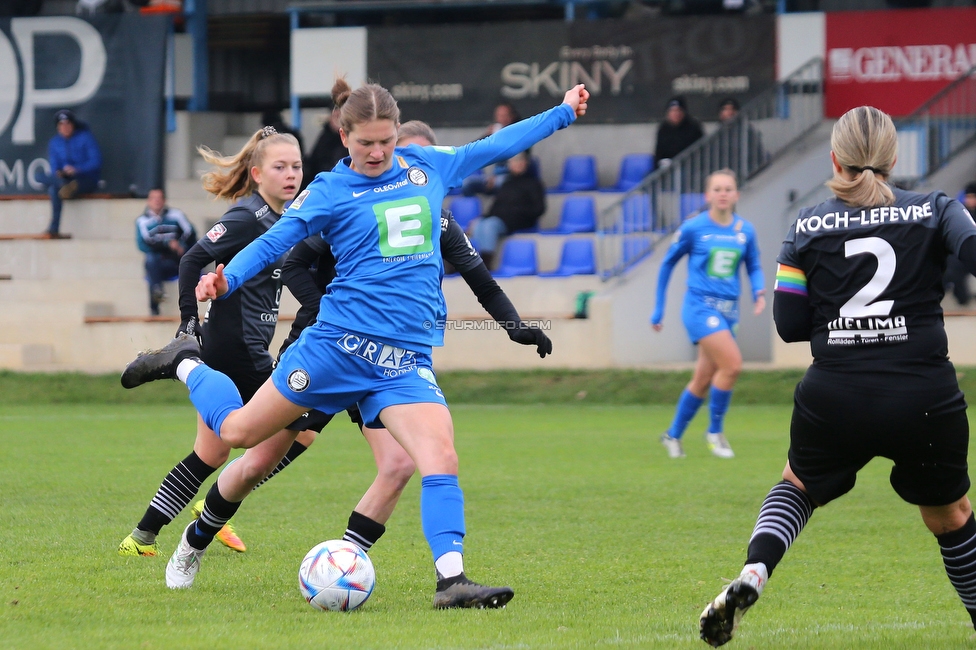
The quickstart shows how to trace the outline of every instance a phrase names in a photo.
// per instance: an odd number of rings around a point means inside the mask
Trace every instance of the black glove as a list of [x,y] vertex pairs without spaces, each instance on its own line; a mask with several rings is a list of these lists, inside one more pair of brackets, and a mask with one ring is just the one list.
[[202,347],[202,332],[198,317],[194,316],[182,321],[176,334],[178,336],[181,334],[186,334],[197,339],[198,344]]
[[522,345],[536,345],[540,358],[545,358],[547,354],[551,354],[552,350],[552,342],[544,332],[539,328],[529,325],[524,322],[520,322],[518,328],[509,328],[507,331],[511,340]]

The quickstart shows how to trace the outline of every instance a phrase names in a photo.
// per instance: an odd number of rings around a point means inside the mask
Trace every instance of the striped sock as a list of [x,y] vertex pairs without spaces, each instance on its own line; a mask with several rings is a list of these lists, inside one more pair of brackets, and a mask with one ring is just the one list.
[[385,532],[385,526],[378,522],[353,510],[349,518],[346,531],[342,539],[360,546],[364,551],[368,552],[371,548]]
[[746,564],[763,563],[771,576],[776,566],[807,523],[815,507],[804,492],[785,479],[773,487],[762,504],[749,544]]
[[940,546],[944,564],[949,580],[959,595],[976,628],[976,518],[971,514],[965,525],[958,530],[936,536]]
[[259,482],[253,489],[255,490],[259,487],[263,485],[269,480],[288,466],[299,456],[309,448],[298,441],[294,441],[286,454],[270,474]]
[[212,541],[214,537],[220,530],[236,513],[242,502],[230,502],[223,498],[219,491],[217,483],[215,483],[208,492],[203,511],[194,526],[189,527],[187,531],[187,540],[190,546],[198,550],[205,549]]
[[194,451],[167,474],[157,492],[152,499],[148,509],[136,528],[158,534],[162,527],[168,524],[180,514],[198,493],[202,484],[218,468],[211,467],[202,461]]

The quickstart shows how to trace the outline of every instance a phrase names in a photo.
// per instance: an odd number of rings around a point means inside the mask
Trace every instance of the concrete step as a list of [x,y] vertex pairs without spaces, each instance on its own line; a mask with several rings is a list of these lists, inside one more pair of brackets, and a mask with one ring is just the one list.
[[553,353],[544,359],[540,359],[533,346],[524,346],[511,342],[506,333],[492,327],[494,323],[463,325],[445,331],[445,346],[433,349],[434,370],[476,369],[481,370],[516,368],[605,368],[612,357],[612,301],[595,297],[590,302],[589,319],[550,318],[541,320],[536,324],[543,329],[552,341]]
[[54,352],[52,346],[48,345],[38,344],[0,343],[0,368],[11,370],[35,370],[52,364]]
[[[135,219],[145,209],[145,201],[141,199],[81,199],[64,202],[60,232],[71,234],[73,240],[122,240],[130,242],[135,248]],[[43,200],[10,200],[0,202],[0,234],[39,233],[46,229],[50,221],[50,202]],[[227,210],[227,204],[210,199],[204,197],[171,204],[185,212],[200,236]]]
[[[523,317],[568,317],[574,313],[576,297],[581,291],[597,291],[601,289],[601,281],[595,276],[573,276],[565,278],[545,278],[527,277],[501,278],[496,281]],[[449,277],[444,280],[443,289],[447,303],[449,318],[487,317],[486,312],[464,280],[459,277]]]
[[84,279],[96,281],[109,278],[144,278],[144,259],[133,243],[111,241],[71,240],[45,241],[0,241],[0,272],[11,275],[14,280],[53,280]]

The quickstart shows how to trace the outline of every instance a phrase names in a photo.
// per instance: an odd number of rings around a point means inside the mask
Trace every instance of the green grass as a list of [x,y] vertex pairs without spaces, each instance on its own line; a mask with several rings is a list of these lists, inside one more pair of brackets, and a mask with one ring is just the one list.
[[[412,481],[382,540],[371,553],[378,575],[377,589],[363,609],[347,614],[315,612],[300,598],[296,576],[300,559],[316,542],[341,536],[350,511],[375,473],[366,444],[347,421],[337,421],[297,463],[251,496],[234,521],[250,549],[243,556],[213,545],[192,590],[173,592],[164,587],[163,569],[189,516],[184,514],[160,535],[162,558],[118,558],[115,547],[138,520],[164,474],[189,451],[195,414],[183,404],[4,405],[0,412],[0,643],[5,648],[471,648],[704,648],[696,633],[700,609],[738,572],[759,504],[785,464],[789,406],[732,406],[726,430],[738,456],[729,462],[711,457],[700,440],[704,417],[693,422],[686,441],[687,459],[670,461],[655,439],[671,418],[672,406],[615,406],[579,404],[453,407],[467,515],[466,569],[477,581],[514,586],[517,595],[507,609],[490,611],[433,611],[431,558],[419,526],[418,481]],[[898,499],[887,483],[888,461],[871,462],[849,496],[817,512],[743,625],[731,648],[951,648],[968,646],[972,627],[942,568],[937,545],[915,510]]]
[[[672,405],[691,376],[689,371],[601,370],[511,370],[507,371],[447,371],[438,373],[438,380],[451,404],[561,404]],[[137,390],[127,391],[121,388],[117,375],[87,375],[79,373],[23,373],[0,370],[0,406],[32,404],[155,404],[186,405],[186,388],[175,381],[155,382]],[[772,404],[791,405],[795,385],[802,378],[803,370],[744,371],[735,388],[735,405]],[[960,388],[968,395],[976,394],[976,368],[959,368]]]

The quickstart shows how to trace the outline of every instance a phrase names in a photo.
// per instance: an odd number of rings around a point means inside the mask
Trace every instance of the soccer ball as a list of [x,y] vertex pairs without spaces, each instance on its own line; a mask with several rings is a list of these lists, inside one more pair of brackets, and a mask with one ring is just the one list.
[[372,563],[365,551],[355,544],[340,540],[329,540],[321,543],[312,548],[303,559],[298,574],[300,591],[307,602],[317,610],[350,611],[362,605],[369,597],[375,585],[375,573]]

